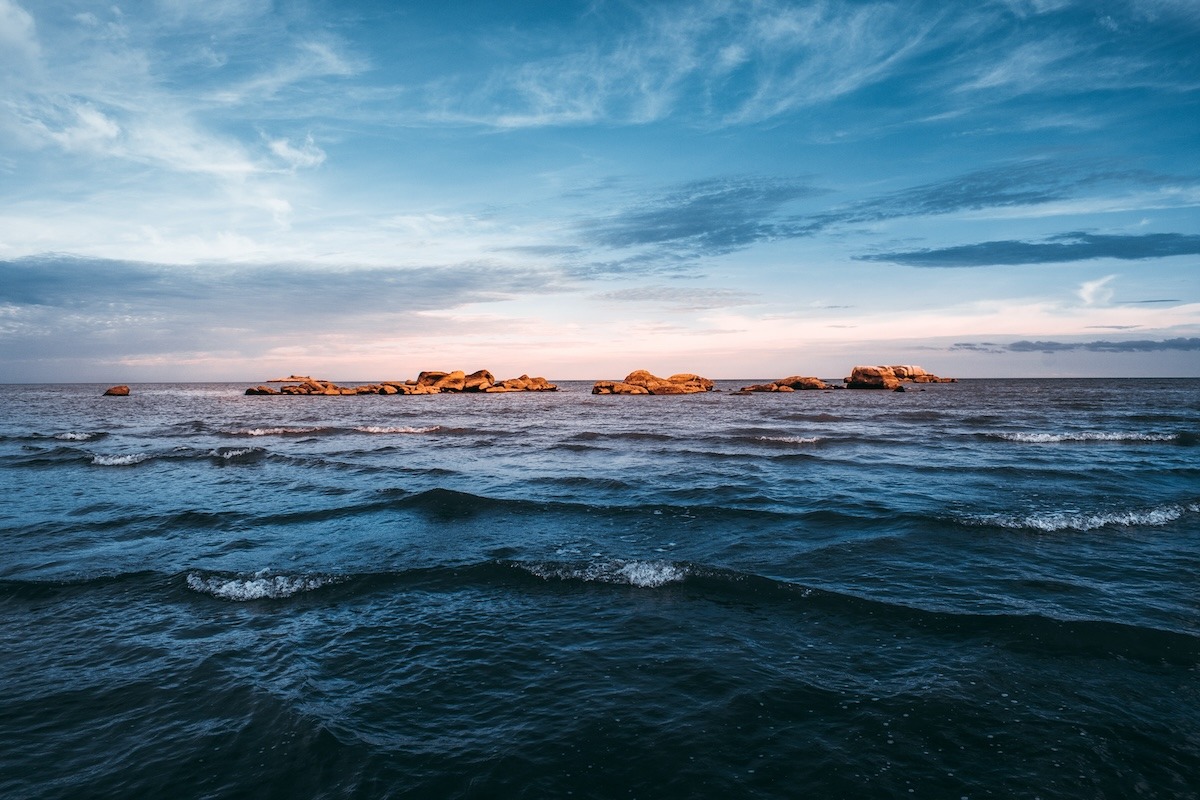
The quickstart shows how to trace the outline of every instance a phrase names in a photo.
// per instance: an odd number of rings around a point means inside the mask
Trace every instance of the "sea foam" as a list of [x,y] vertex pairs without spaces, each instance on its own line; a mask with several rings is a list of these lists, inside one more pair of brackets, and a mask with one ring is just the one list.
[[247,575],[227,576],[204,576],[194,573],[188,574],[186,580],[188,589],[222,599],[240,602],[256,600],[285,598],[301,592],[311,591],[336,582],[336,578],[330,576],[310,575],[293,576],[272,574],[269,569]]
[[92,464],[99,466],[128,466],[140,463],[154,457],[146,453],[135,453],[137,454],[113,455],[97,455],[93,457]]
[[1025,432],[992,434],[996,437],[1013,442],[1038,444],[1072,442],[1161,442],[1176,441],[1180,437],[1176,434],[1126,432],[1083,431],[1079,432],[1053,433],[1031,433]]
[[776,442],[794,444],[812,444],[820,441],[820,437],[784,436],[759,436],[756,440],[768,442]]
[[587,582],[622,584],[643,588],[656,588],[668,584],[683,581],[689,573],[686,567],[666,561],[627,561],[615,560],[579,565],[552,563],[518,564],[518,566],[536,576],[549,580],[581,580]]
[[361,426],[354,429],[362,433],[375,434],[420,434],[437,432],[441,426],[416,427],[406,426]]
[[994,526],[1012,529],[1028,529],[1050,532],[1069,530],[1088,531],[1109,527],[1162,526],[1178,520],[1186,514],[1200,512],[1200,503],[1182,505],[1171,504],[1145,509],[1091,513],[1071,511],[1041,512],[1024,515],[1001,514],[981,516],[970,520],[971,524]]

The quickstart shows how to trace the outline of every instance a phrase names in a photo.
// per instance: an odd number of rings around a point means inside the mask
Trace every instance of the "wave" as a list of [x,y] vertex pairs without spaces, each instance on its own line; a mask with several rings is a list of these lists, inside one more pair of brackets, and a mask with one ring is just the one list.
[[1200,503],[1170,504],[1146,509],[1085,513],[1075,510],[1039,512],[1024,515],[1014,514],[996,514],[965,518],[964,523],[971,525],[999,527],[1009,529],[1055,532],[1068,530],[1089,531],[1110,527],[1151,527],[1167,525],[1186,515],[1200,512]]
[[189,573],[186,577],[186,584],[188,589],[221,599],[239,602],[290,597],[298,593],[312,591],[346,579],[327,575],[288,575],[274,574],[269,570],[265,569],[254,573],[231,575],[206,575],[199,573]]
[[433,425],[435,426],[416,427],[410,426],[361,426],[354,429],[359,432],[370,434],[421,434],[437,432],[441,430],[441,426]]
[[1125,432],[1083,431],[1079,432],[1053,433],[1037,433],[1023,432],[986,434],[990,438],[996,438],[1013,442],[1039,444],[1073,442],[1176,442],[1181,441],[1181,434]]
[[795,444],[814,444],[820,442],[822,438],[813,436],[808,437],[800,436],[758,436],[756,441]]
[[214,449],[209,453],[210,457],[218,461],[218,463],[243,463],[257,460],[265,455],[266,451],[262,448],[254,447],[226,448],[223,447]]
[[224,434],[234,436],[249,436],[254,437],[271,436],[313,435],[337,430],[336,428],[322,427],[264,427],[244,428],[220,431]]
[[54,435],[53,439],[64,441],[86,441],[105,436],[107,434],[103,432],[65,432]]
[[582,564],[547,562],[511,562],[512,566],[542,579],[593,582],[611,584],[623,584],[641,588],[654,588],[683,581],[689,574],[689,569],[686,565],[665,561],[631,561],[614,560]]
[[[959,643],[975,638],[1000,647],[1097,659],[1130,658],[1153,664],[1174,663],[1193,667],[1200,664],[1200,633],[1194,630],[1082,617],[1061,617],[1022,608],[993,613],[974,612],[969,602],[961,607],[941,607],[922,597],[905,600],[857,594],[727,568],[671,560],[613,559],[570,561],[491,560],[457,565],[448,564],[386,571],[347,573],[279,571],[227,572],[192,570],[174,576],[144,572],[55,581],[0,579],[0,598],[39,600],[63,594],[105,592],[162,594],[182,590],[180,601],[195,593],[228,602],[290,602],[301,596],[323,596],[322,602],[343,603],[352,598],[417,591],[454,593],[482,589],[521,593],[548,591],[569,596],[574,592],[624,588],[670,593],[677,602],[737,603],[773,615],[820,615],[839,625],[861,627],[884,626],[893,634],[898,625],[917,634]],[[604,598],[590,593],[580,613]]]
[[135,453],[133,454],[109,455],[94,455],[91,461],[92,464],[98,466],[130,466],[150,460],[154,458],[153,454],[145,453]]

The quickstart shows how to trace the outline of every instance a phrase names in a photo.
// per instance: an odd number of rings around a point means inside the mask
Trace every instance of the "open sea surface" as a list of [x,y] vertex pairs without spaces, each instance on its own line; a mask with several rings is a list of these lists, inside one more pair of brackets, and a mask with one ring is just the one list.
[[321,397],[243,396],[247,384],[134,384],[130,398],[106,398],[97,385],[4,386],[0,401],[0,798],[166,797],[473,798],[641,797],[1200,798],[1200,380],[971,380],[894,392],[824,391],[731,396],[744,381],[720,381],[714,394],[660,397],[594,396],[582,381],[545,394]]

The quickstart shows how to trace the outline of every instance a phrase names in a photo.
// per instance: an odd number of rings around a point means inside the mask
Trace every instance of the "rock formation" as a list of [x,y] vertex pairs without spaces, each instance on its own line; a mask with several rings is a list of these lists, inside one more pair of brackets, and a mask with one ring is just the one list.
[[468,375],[462,369],[450,372],[422,371],[416,380],[398,381],[387,381],[344,388],[330,381],[296,375],[267,382],[285,384],[277,390],[265,385],[248,388],[244,393],[248,395],[265,395],[344,396],[369,394],[392,395],[421,395],[451,393],[494,393],[524,391],[556,391],[558,387],[542,377],[531,377],[524,375],[497,383],[489,370],[479,370]]
[[791,376],[768,383],[752,385],[740,388],[739,392],[743,393],[760,392],[791,392],[799,390],[825,390],[835,388],[816,377],[796,376]]
[[117,385],[109,388],[103,393],[103,396],[127,396],[131,393],[128,385]]
[[924,383],[946,383],[957,382],[952,378],[942,378],[927,372],[919,366],[907,365],[898,365],[894,366],[855,366],[850,376],[845,379],[846,387],[852,389],[881,389],[894,390],[900,387],[901,382]]
[[635,395],[646,394],[661,395],[698,393],[712,391],[714,384],[712,380],[690,373],[675,374],[667,378],[658,377],[645,370],[636,370],[628,375],[623,381],[597,381],[593,387],[592,394],[620,394]]

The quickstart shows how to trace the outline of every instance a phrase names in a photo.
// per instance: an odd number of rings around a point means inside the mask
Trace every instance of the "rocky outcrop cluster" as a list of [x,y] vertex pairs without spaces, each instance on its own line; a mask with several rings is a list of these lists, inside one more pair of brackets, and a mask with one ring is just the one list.
[[633,395],[667,395],[690,394],[712,391],[714,384],[712,380],[690,373],[675,374],[667,378],[658,377],[645,370],[636,370],[628,375],[623,381],[600,380],[595,383],[591,394],[602,395],[614,394]]
[[816,377],[796,376],[791,376],[764,384],[758,384],[742,387],[738,393],[769,392],[791,392],[801,390],[827,390],[836,388]]
[[921,383],[947,383],[956,382],[955,378],[942,378],[927,372],[919,366],[905,365],[895,366],[855,366],[850,376],[845,379],[846,387],[852,389],[878,389],[895,390],[902,389],[902,382]]
[[267,382],[283,384],[278,390],[268,385],[247,388],[246,395],[305,395],[342,396],[372,394],[389,395],[422,395],[448,393],[494,393],[544,391],[556,391],[558,387],[542,377],[522,376],[499,381],[486,369],[467,374],[462,369],[450,372],[422,371],[416,380],[390,381],[354,386],[340,386],[332,382],[304,376],[292,376]]

